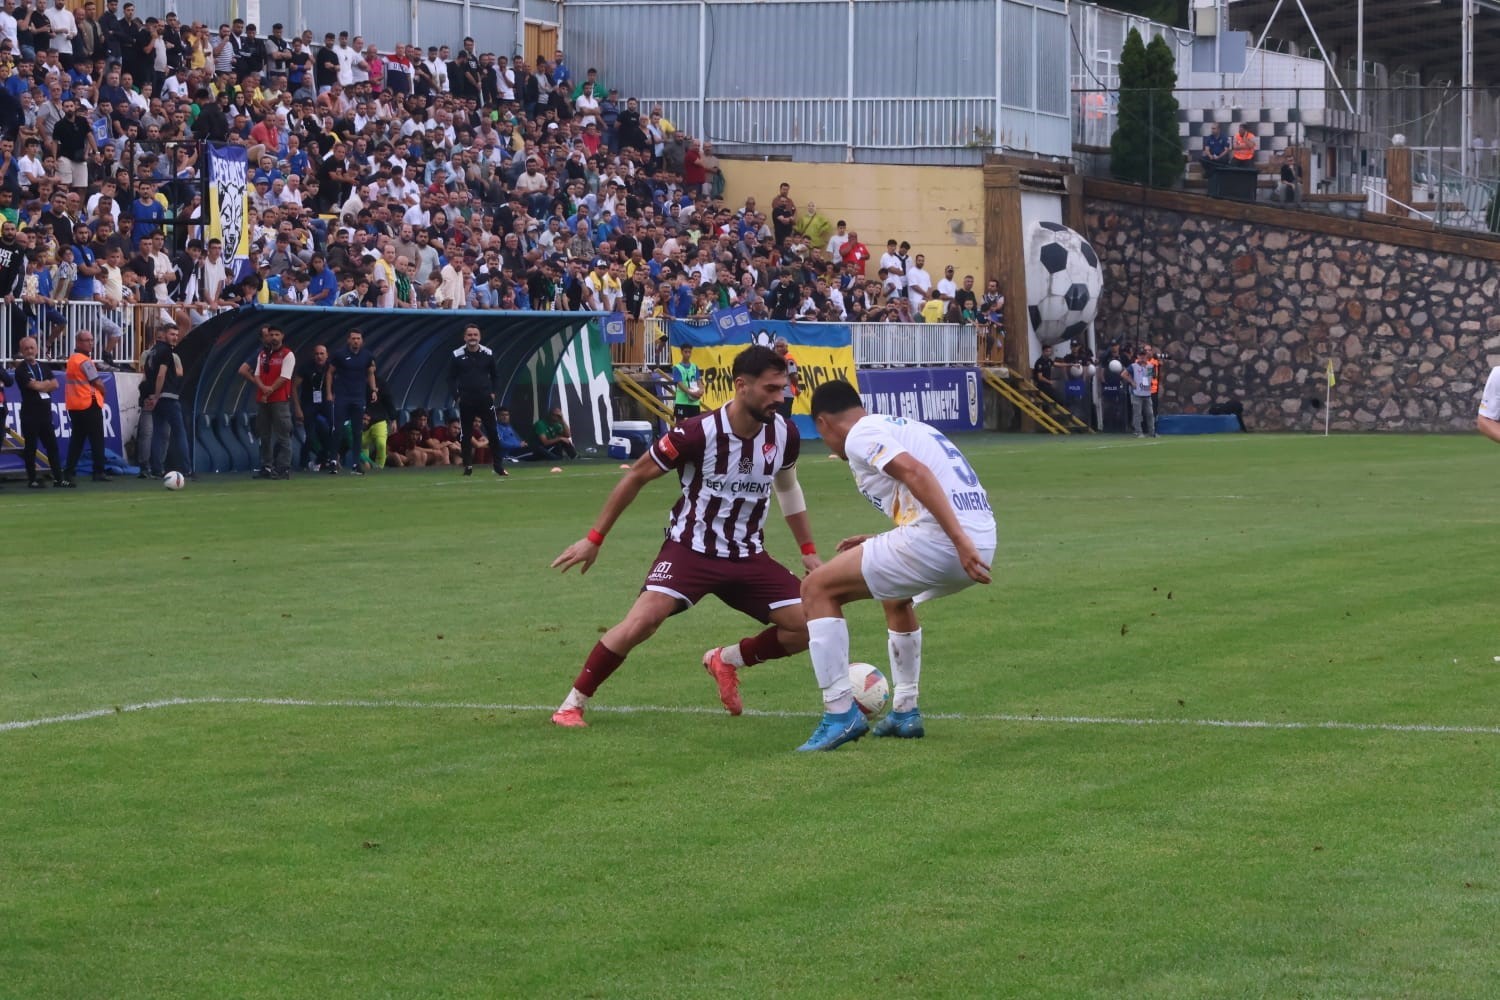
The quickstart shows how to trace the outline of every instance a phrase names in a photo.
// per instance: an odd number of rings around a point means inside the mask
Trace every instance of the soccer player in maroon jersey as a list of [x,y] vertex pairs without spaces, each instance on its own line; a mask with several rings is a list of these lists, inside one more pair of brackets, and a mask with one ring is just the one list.
[[755,635],[705,653],[704,666],[717,683],[721,700],[732,716],[742,712],[737,669],[804,651],[809,645],[798,578],[764,551],[763,530],[773,494],[801,550],[803,566],[808,572],[820,566],[795,468],[800,442],[796,426],[778,412],[788,381],[786,362],[770,348],[752,345],[738,354],[733,364],[734,398],[721,409],[685,420],[653,444],[611,492],[587,536],[569,546],[551,565],[565,572],[577,564],[584,574],[597,558],[605,535],[646,484],[675,470],[681,483],[681,495],[672,510],[664,543],[630,612],[594,646],[566,699],[551,719],[556,725],[584,727],[583,713],[589,698],[635,647],[648,639],[665,620],[711,594],[769,627]]

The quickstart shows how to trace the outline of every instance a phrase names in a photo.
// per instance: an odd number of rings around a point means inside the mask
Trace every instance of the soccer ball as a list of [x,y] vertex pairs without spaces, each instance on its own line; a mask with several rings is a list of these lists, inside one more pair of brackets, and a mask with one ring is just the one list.
[[1081,235],[1058,223],[1043,221],[1033,226],[1027,241],[1026,261],[1028,308],[1032,327],[1042,346],[1052,345],[1084,335],[1096,316],[1102,288],[1102,272],[1097,254]]
[[182,473],[175,471],[169,471],[163,478],[162,483],[165,488],[169,490],[179,490],[184,487],[186,480]]
[[880,670],[871,664],[858,662],[849,664],[849,675],[855,701],[863,714],[872,717],[882,712],[887,706],[890,695],[890,687],[886,677]]

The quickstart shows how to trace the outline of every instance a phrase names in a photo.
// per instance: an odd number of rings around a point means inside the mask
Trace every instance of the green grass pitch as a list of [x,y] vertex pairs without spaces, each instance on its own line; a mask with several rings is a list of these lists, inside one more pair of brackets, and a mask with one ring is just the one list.
[[[133,482],[37,494],[6,486],[5,651],[0,656],[0,998],[670,997],[685,996],[1491,997],[1499,979],[1500,649],[1494,602],[1500,450],[1476,436],[1319,438],[1249,435],[1142,442],[971,437],[960,441],[991,493],[1001,524],[995,583],[925,607],[924,741],[864,741],[812,759],[790,751],[810,733],[819,704],[806,655],[746,672],[746,717],[724,716],[700,654],[755,627],[714,602],[673,620],[602,689],[583,732],[546,724],[592,643],[628,606],[655,553],[673,487],[660,481],[626,515],[587,577],[549,573],[547,562],[586,529],[618,472],[613,463],[519,469],[509,482],[424,471],[266,483],[212,477],[177,494]],[[844,535],[882,528],[843,467],[811,446],[801,471],[823,551]],[[852,612],[853,656],[884,665],[884,631],[876,607]],[[795,562],[786,526],[773,517],[771,550]],[[26,727],[6,724],[98,710],[107,715]],[[130,711],[114,709],[174,698],[190,703]]]

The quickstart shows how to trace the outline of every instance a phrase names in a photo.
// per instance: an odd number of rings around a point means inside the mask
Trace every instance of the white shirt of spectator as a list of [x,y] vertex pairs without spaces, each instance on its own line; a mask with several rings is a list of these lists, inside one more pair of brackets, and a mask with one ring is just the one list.
[[601,124],[599,117],[600,105],[598,98],[583,93],[575,103],[575,109],[580,125],[585,126],[592,124]]
[[49,6],[44,13],[52,29],[50,49],[71,55],[72,49],[71,41],[77,34],[76,20],[72,11],[65,6],[59,9],[55,6]]
[[1479,411],[1479,415],[1495,420],[1500,420],[1500,367],[1496,367],[1491,371],[1486,382]]
[[909,269],[907,276],[907,287],[909,300],[914,310],[919,310],[926,301],[928,292],[932,291],[932,280],[928,272],[921,268],[913,266]]
[[0,40],[8,40],[11,44],[12,52],[19,52],[18,27],[15,17],[5,11],[0,11]]
[[352,83],[357,84],[370,81],[370,75],[368,65],[361,53],[351,48],[353,55],[351,62]]
[[348,87],[354,83],[354,64],[357,54],[352,47],[345,45],[335,45],[332,50],[338,60],[337,82],[343,87]]
[[936,290],[944,301],[950,301],[956,296],[957,286],[955,282],[951,279],[945,277],[939,280]]
[[[89,199],[86,205],[86,216],[91,219],[96,217],[96,209],[103,195],[96,192]],[[113,224],[118,227],[119,216],[120,210],[118,201],[111,198],[110,212]]]
[[17,162],[18,180],[23,189],[29,189],[37,180],[45,177],[45,170],[39,157],[24,156],[19,157]]
[[112,308],[118,308],[124,301],[124,289],[121,269],[113,267],[106,263],[101,264],[100,287],[97,293],[98,298]]
[[416,227],[425,228],[429,226],[431,222],[430,213],[422,207],[420,202],[409,207],[403,215],[402,222]]
[[717,280],[717,265],[712,261],[696,263],[689,269],[689,274],[695,278],[695,285],[708,284],[714,284]]
[[412,206],[420,203],[421,186],[415,181],[405,177],[399,179],[394,177],[387,183],[387,196],[408,206]]
[[849,238],[847,234],[842,235],[835,233],[830,239],[825,249],[828,254],[835,257],[839,256],[842,246],[847,243]]
[[508,66],[502,70],[497,64],[493,71],[496,78],[499,96],[502,101],[510,101],[515,99],[514,86],[515,79],[513,70]]
[[831,285],[829,292],[829,299],[836,310],[839,318],[842,320],[847,318],[847,312],[845,300],[841,289],[836,285]]
[[904,284],[904,265],[900,257],[889,252],[884,252],[880,259],[879,267],[884,268],[891,272],[901,276]]
[[185,79],[179,74],[174,74],[166,79],[163,84],[163,92],[166,96],[173,97],[184,97],[188,95],[188,88]]
[[152,265],[153,271],[159,278],[154,287],[155,298],[158,303],[165,303],[171,301],[169,283],[177,278],[177,274],[170,258],[163,251],[157,251],[148,258]]
[[905,282],[900,274],[888,274],[882,285],[882,295],[887,302],[894,301],[903,296]]
[[227,269],[227,261],[221,257],[217,262],[210,260],[206,255],[199,263],[194,279],[196,286],[196,301],[208,303],[216,301],[228,278]]
[[449,93],[449,83],[447,65],[440,57],[422,61],[429,71],[434,82],[434,86],[440,93]]

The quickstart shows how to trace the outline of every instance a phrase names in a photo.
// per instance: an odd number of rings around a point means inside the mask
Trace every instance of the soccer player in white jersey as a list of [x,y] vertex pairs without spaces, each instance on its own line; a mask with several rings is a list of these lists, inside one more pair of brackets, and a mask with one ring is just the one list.
[[597,642],[552,722],[564,727],[583,727],[586,702],[635,647],[649,638],[665,620],[710,595],[770,627],[758,634],[704,654],[704,667],[716,681],[722,703],[732,716],[742,713],[737,670],[762,662],[793,655],[808,647],[799,579],[765,552],[763,530],[773,494],[801,550],[804,569],[811,571],[820,565],[795,468],[800,446],[796,426],[778,412],[788,381],[786,362],[767,346],[752,346],[738,353],[733,364],[734,398],[719,410],[685,419],[652,445],[613,489],[586,537],[570,545],[551,565],[564,571],[577,564],[585,574],[597,557],[606,533],[647,483],[675,470],[682,493],[672,511],[664,543],[630,612]]
[[917,702],[923,640],[914,605],[990,581],[990,564],[996,543],[996,527],[986,491],[963,454],[938,430],[919,421],[866,413],[857,390],[845,381],[820,384],[812,396],[811,411],[821,436],[835,455],[849,462],[858,490],[896,525],[892,531],[843,539],[837,555],[805,579],[802,590],[815,675],[823,695],[825,713],[816,730],[798,751],[828,751],[864,735],[870,729],[854,700],[849,677],[849,635],[842,608],[852,601],[873,598],[882,602],[888,627],[888,652],[894,690],[892,711],[876,725],[875,736],[919,738],[925,733]]
[[1494,441],[1500,442],[1500,367],[1495,367],[1489,374],[1483,393],[1477,419],[1477,428],[1480,433]]

